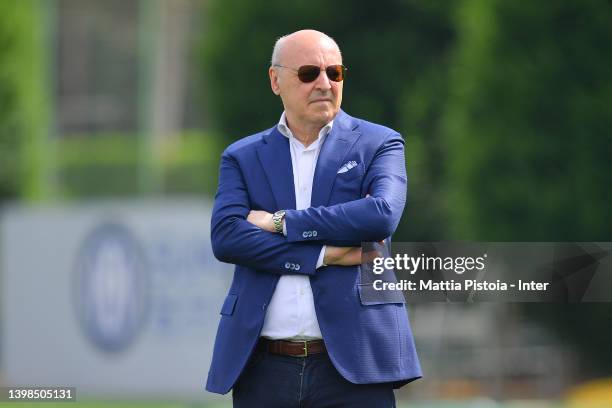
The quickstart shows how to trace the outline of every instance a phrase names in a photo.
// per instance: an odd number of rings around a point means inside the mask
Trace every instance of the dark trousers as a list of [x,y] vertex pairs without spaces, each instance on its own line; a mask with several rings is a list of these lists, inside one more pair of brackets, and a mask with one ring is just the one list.
[[307,357],[295,357],[273,354],[257,350],[248,363],[233,389],[233,407],[238,408],[355,408],[396,408],[392,385],[388,383],[380,384],[353,384],[342,377],[337,371],[326,353],[315,354]]

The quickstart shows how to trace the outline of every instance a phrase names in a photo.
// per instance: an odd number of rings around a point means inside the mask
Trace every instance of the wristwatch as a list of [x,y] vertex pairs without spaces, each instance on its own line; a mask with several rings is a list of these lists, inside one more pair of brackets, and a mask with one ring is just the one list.
[[282,234],[283,232],[283,221],[286,212],[283,210],[281,210],[274,213],[272,218],[275,232],[278,233]]

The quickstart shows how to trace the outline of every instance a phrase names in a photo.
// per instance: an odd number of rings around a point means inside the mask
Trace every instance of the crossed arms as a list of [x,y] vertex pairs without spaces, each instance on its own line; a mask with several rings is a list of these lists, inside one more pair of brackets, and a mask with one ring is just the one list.
[[[270,227],[271,213],[250,210],[248,194],[242,171],[236,158],[226,150],[221,159],[219,182],[211,223],[211,233],[213,252],[220,261],[248,267],[264,272],[281,274],[292,273],[315,275],[316,264],[323,245],[327,245],[324,264],[355,265],[361,263],[361,249],[357,247],[337,247],[334,243],[343,242],[380,241],[391,235],[398,225],[406,201],[406,179],[402,138],[395,133],[388,136],[377,150],[363,180],[368,196],[355,200],[329,206],[313,207],[302,210],[286,210],[285,217],[287,236],[275,233]],[[314,230],[318,232],[316,237],[304,237],[301,231]],[[300,265],[289,269],[286,265]]]

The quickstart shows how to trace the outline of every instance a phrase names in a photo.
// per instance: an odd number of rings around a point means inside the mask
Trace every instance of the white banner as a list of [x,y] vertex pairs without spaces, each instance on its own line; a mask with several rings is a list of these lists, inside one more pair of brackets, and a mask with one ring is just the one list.
[[57,386],[76,387],[80,399],[87,395],[109,397],[202,399],[213,397],[204,390],[221,303],[230,283],[232,268],[215,260],[210,245],[210,203],[198,200],[181,201],[133,201],[59,207],[6,207],[0,220],[1,312],[0,365],[5,386]]

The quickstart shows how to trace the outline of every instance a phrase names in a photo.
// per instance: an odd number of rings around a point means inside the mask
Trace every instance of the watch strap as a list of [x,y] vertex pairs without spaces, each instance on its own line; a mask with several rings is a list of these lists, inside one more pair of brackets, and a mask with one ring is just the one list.
[[281,210],[274,213],[272,218],[273,218],[274,229],[276,233],[278,233],[282,234],[283,232],[283,220],[285,216],[285,210]]

